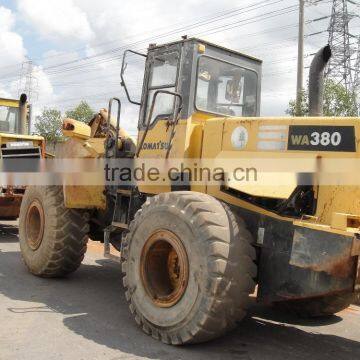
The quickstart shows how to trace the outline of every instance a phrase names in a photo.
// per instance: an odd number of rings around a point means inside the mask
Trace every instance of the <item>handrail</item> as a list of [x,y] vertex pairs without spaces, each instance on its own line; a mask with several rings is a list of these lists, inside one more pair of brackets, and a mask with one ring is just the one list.
[[121,70],[120,74],[121,82],[121,86],[123,86],[126,94],[126,96],[129,102],[136,105],[141,105],[141,102],[137,102],[132,100],[128,91],[124,77],[124,74],[126,69],[125,60],[127,53],[132,53],[147,58],[147,55],[128,49],[129,50],[125,50],[123,54]]
[[118,145],[120,126],[121,104],[121,102],[119,98],[114,97],[109,100],[108,115],[108,122],[107,133],[107,137],[109,137],[111,121],[111,117],[112,111],[113,102],[116,101],[118,104],[118,108],[116,122],[116,127],[115,132],[116,130],[115,147],[115,157],[118,150]]
[[[178,93],[166,90],[157,90],[154,94],[151,105],[144,133],[138,147],[136,155],[138,157],[143,146],[146,137],[149,130],[150,125],[153,114],[154,109],[157,96],[161,93],[171,95],[175,97],[175,98],[179,98],[180,103],[176,108],[176,102],[175,105],[174,114],[173,119],[171,124],[176,125],[178,121],[178,119],[177,119],[182,107],[182,96]],[[169,140],[172,140],[171,136]],[[170,143],[169,146],[170,148]],[[167,155],[168,157],[168,152]]]
[[175,135],[176,131],[176,125],[178,124],[180,113],[182,109],[182,104],[183,102],[182,97],[181,95],[176,93],[176,95],[174,95],[179,97],[179,105],[176,107],[175,108],[174,112],[173,119],[171,122],[169,119],[168,125],[172,127],[169,138],[168,149],[167,147],[166,157],[164,158],[168,159],[172,146],[173,139]]

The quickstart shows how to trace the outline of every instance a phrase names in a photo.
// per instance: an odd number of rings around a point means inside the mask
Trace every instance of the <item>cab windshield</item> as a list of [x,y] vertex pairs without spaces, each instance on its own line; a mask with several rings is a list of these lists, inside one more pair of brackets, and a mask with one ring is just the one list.
[[196,104],[196,108],[201,111],[231,116],[256,116],[257,112],[257,73],[251,70],[232,64],[208,57],[204,56],[199,58],[197,81]]
[[18,133],[19,131],[19,109],[15,107],[11,107],[5,106],[0,105],[0,132],[13,133]]

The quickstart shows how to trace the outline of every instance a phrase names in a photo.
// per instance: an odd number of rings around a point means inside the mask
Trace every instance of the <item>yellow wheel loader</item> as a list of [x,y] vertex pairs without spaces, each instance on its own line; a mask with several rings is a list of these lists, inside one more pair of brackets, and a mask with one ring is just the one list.
[[[318,167],[326,160],[359,159],[360,119],[322,117],[323,70],[332,53],[328,45],[315,55],[310,72],[310,118],[260,117],[261,60],[194,38],[179,41],[162,45],[151,44],[146,55],[130,51],[125,52],[121,76],[128,100],[139,107],[138,136],[136,144],[120,127],[120,99],[111,99],[108,111],[102,110],[87,126],[70,119],[64,120],[63,133],[68,136],[68,157],[106,158],[104,186],[29,187],[26,191],[20,214],[20,241],[23,259],[30,271],[38,276],[55,277],[66,275],[77,269],[83,259],[88,238],[103,241],[107,250],[111,244],[120,252],[126,297],[135,320],[146,333],[166,343],[177,345],[207,341],[223,334],[244,318],[249,304],[249,296],[258,285],[257,300],[266,303],[279,303],[303,316],[328,316],[346,308],[360,289],[359,262],[360,186],[318,182],[316,171],[301,170],[303,158]],[[107,177],[115,174],[111,161],[148,164],[155,160],[163,165],[180,159],[186,165],[193,161],[210,161],[217,159],[230,165],[214,180],[194,181],[190,172],[181,167],[171,176],[155,184],[141,181],[112,183]],[[285,159],[289,167],[299,163],[299,171],[294,171],[294,181],[282,183],[287,172],[269,173],[271,181],[264,184],[246,184],[226,175],[246,161],[260,159],[275,167],[277,159]],[[139,56],[146,60],[141,101],[132,97],[126,83],[127,56]],[[114,101],[119,105],[117,121],[110,118]]]
[[[19,170],[21,166],[20,162],[29,159],[40,158],[45,156],[45,142],[43,137],[33,135],[29,135],[30,129],[30,113],[31,107],[28,103],[26,94],[22,94],[19,100],[0,98],[0,155],[3,173],[13,167],[14,171]],[[3,182],[0,188],[0,220],[10,220],[17,219],[19,215],[21,202],[25,190],[25,186],[10,186],[11,180]],[[19,169],[15,169],[17,164]],[[2,181],[6,180],[3,177]]]

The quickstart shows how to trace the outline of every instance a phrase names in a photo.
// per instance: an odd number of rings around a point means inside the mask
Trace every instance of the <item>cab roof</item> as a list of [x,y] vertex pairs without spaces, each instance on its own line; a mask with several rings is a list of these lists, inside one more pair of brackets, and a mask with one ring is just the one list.
[[19,100],[13,99],[4,98],[0,98],[0,106],[17,107],[19,107]]
[[183,43],[192,42],[207,45],[211,47],[223,50],[223,51],[231,53],[237,55],[237,56],[247,58],[257,62],[262,65],[262,60],[252,56],[245,54],[241,52],[237,51],[212,43],[208,41],[193,37],[189,38],[184,38],[181,40],[176,41],[163,44],[150,44],[148,50],[152,50],[160,48]]

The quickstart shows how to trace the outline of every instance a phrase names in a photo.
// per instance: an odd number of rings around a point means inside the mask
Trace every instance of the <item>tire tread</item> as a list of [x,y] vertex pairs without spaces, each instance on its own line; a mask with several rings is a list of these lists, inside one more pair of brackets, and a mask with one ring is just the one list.
[[[130,231],[123,240],[122,248],[127,250],[123,252],[123,274],[127,279],[127,263],[132,235],[143,220],[154,208],[165,204],[171,207],[178,207],[189,217],[189,222],[201,232],[202,236],[198,243],[206,249],[209,274],[208,288],[206,294],[207,298],[197,313],[183,326],[177,330],[173,330],[166,334],[163,329],[159,329],[140,314],[133,301],[129,288],[128,281],[124,281],[125,290],[129,305],[137,321],[140,320],[140,326],[155,339],[161,338],[164,342],[176,345],[190,343],[197,343],[210,340],[219,336],[236,326],[236,322],[241,320],[246,315],[249,294],[253,292],[256,284],[255,280],[257,272],[255,261],[255,252],[252,245],[253,241],[250,233],[245,227],[244,221],[235,216],[228,206],[208,195],[194,192],[174,192],[155,196],[147,200],[130,225]],[[224,236],[229,230],[235,232],[231,237]]]

